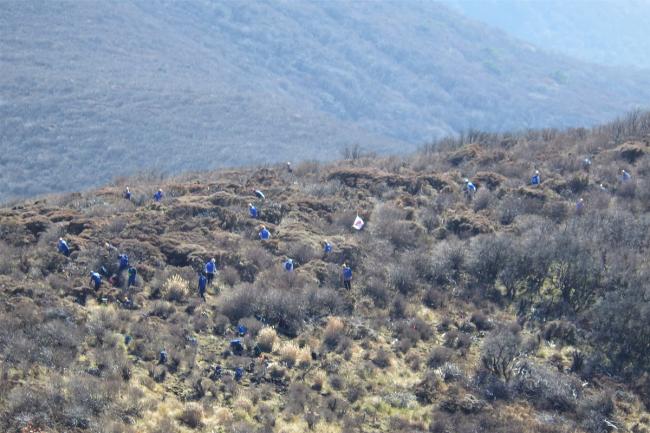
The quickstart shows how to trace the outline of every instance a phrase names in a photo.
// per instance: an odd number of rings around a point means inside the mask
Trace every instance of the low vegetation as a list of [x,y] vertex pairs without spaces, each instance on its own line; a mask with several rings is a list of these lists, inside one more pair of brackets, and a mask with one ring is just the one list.
[[[162,188],[167,195],[161,203],[121,199],[122,185],[12,204],[0,209],[0,430],[11,432],[441,432],[646,432],[650,430],[649,293],[650,198],[647,180],[650,170],[650,114],[636,114],[595,129],[546,130],[512,134],[473,133],[425,147],[416,155],[388,158],[366,157],[360,151],[335,164],[303,163],[289,173],[284,166],[193,174],[156,183],[127,182],[136,196]],[[126,252],[139,273],[135,284],[127,288],[123,278],[91,289],[89,273],[102,267],[119,275],[117,253]],[[220,269],[203,302],[197,292],[198,274],[212,256]],[[354,271],[351,291],[342,287],[341,264],[348,263]],[[55,250],[59,235],[67,239],[72,253],[68,258]],[[465,176],[479,187],[474,198],[462,193]],[[256,235],[262,223],[271,231],[271,240],[262,243]],[[543,177],[540,187],[528,186],[529,177],[537,168]],[[254,200],[261,218],[249,219],[246,205]],[[350,228],[357,213],[367,224],[361,232]],[[295,259],[292,273],[281,268],[287,257]],[[264,190],[266,201],[255,199],[253,189]],[[334,246],[330,255],[322,252],[325,239]],[[619,178],[622,168],[633,175],[627,182]]]

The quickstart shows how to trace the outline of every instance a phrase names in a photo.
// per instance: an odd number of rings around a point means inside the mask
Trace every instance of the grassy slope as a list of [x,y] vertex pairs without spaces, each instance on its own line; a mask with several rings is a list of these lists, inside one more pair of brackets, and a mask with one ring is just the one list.
[[500,129],[583,124],[601,121],[649,101],[647,76],[599,68],[543,53],[465,19],[434,3],[412,2],[407,9],[394,2],[371,6],[362,2],[293,3],[133,2],[51,2],[31,3],[11,1],[2,3],[0,50],[1,130],[0,180],[4,185],[0,199],[100,185],[114,177],[150,167],[165,171],[200,169],[286,160],[334,158],[343,146],[358,142],[375,151],[414,150],[415,145],[435,137],[469,128]]
[[[0,285],[1,423],[6,430],[26,425],[74,431],[173,431],[280,432],[319,431],[509,431],[535,432],[600,431],[605,418],[627,428],[648,429],[649,416],[640,400],[646,393],[623,376],[613,379],[596,368],[607,368],[591,335],[583,332],[595,323],[589,314],[572,314],[551,300],[558,297],[550,277],[536,296],[521,293],[513,303],[504,297],[501,278],[484,287],[480,283],[481,242],[507,237],[524,242],[542,235],[538,249],[583,226],[594,240],[599,219],[628,217],[628,233],[643,233],[625,243],[626,261],[639,259],[648,236],[647,199],[642,180],[648,173],[648,116],[627,131],[613,126],[592,132],[541,133],[524,136],[476,136],[471,141],[404,158],[348,160],[329,165],[301,164],[292,176],[279,167],[192,174],[160,182],[144,177],[129,179],[136,203],[120,199],[122,185],[21,203],[0,212]],[[521,393],[525,375],[512,380],[510,398],[488,399],[490,387],[481,380],[481,353],[491,328],[516,321],[523,324],[520,365],[534,366],[531,378],[544,377],[535,394]],[[119,308],[120,290],[105,286],[98,295],[90,291],[85,307],[73,301],[86,290],[88,270],[116,263],[103,245],[108,241],[128,253],[139,269],[138,287],[130,293],[137,310]],[[261,323],[247,316],[257,312],[280,332],[267,369],[249,353],[241,357],[224,355],[239,317],[257,334]],[[211,289],[204,305],[194,293],[196,270],[211,256],[220,263],[219,292]],[[245,211],[254,187],[266,191],[261,221],[248,219]],[[337,277],[343,260],[355,267],[354,289],[347,294]],[[461,192],[463,174],[478,182],[480,195],[467,204]],[[176,300],[170,300],[168,285],[173,274],[192,282]],[[522,187],[534,164],[543,172],[544,186],[538,190]],[[615,174],[623,166],[635,175],[636,191],[618,186]],[[573,350],[589,354],[589,370],[569,371]],[[230,378],[233,368],[255,362],[255,369],[238,385]],[[69,239],[74,251],[68,260],[54,251],[59,234]],[[564,318],[565,329],[581,329],[572,336],[550,331],[545,321]],[[584,154],[590,154],[594,163],[585,188],[579,166]],[[273,241],[262,245],[255,237],[260,221],[271,229]],[[279,265],[287,255],[299,260],[295,274],[284,273]],[[168,194],[163,203],[154,205],[147,197],[160,185]],[[155,361],[161,347],[168,349],[173,366],[158,366]],[[326,238],[335,245],[332,257],[321,257],[319,243]],[[208,376],[216,363],[228,370],[224,379],[214,382]],[[582,218],[574,215],[576,197],[585,197],[588,208]],[[356,233],[349,226],[358,211],[368,225]],[[629,142],[621,146],[610,139],[621,130]],[[613,257],[620,256],[614,240],[606,244]],[[428,355],[436,349],[443,360],[433,364]],[[525,305],[547,308],[545,318]],[[248,337],[243,342],[250,349],[260,337]],[[631,164],[626,149],[642,155]],[[126,334],[135,337],[127,348],[122,341]],[[202,422],[195,430],[187,425],[193,418]],[[460,257],[456,275],[450,257]],[[515,243],[502,252],[515,256]],[[597,184],[604,183],[610,192],[601,192]]]

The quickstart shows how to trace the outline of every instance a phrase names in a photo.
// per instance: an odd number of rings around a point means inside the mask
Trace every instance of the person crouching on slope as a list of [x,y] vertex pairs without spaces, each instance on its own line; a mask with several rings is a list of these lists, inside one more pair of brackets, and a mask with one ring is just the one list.
[[259,235],[260,240],[264,241],[268,241],[269,240],[271,235],[270,234],[269,230],[263,225],[262,225],[260,230]]

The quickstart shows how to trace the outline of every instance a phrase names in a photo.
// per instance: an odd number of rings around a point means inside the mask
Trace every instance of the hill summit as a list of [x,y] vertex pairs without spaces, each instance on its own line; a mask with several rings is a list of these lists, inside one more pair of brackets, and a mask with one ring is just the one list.
[[[0,210],[0,423],[3,431],[146,432],[562,432],[647,431],[650,427],[648,357],[648,247],[650,243],[649,188],[650,114],[637,114],[595,129],[546,130],[517,134],[478,133],[443,142],[406,157],[370,157],[355,151],[336,164],[302,163],[290,170],[284,165],[200,173],[165,179],[142,176],[95,190],[21,202]],[[201,299],[199,276],[215,258],[216,276]],[[357,217],[366,223],[360,231],[351,226]]]

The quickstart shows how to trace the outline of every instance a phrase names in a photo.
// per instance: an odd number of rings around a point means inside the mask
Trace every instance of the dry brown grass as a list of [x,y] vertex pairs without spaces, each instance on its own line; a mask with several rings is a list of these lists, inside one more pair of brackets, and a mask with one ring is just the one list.
[[260,349],[264,352],[272,352],[275,345],[278,339],[277,333],[273,328],[269,327],[263,327],[259,332],[257,336],[257,344]]

